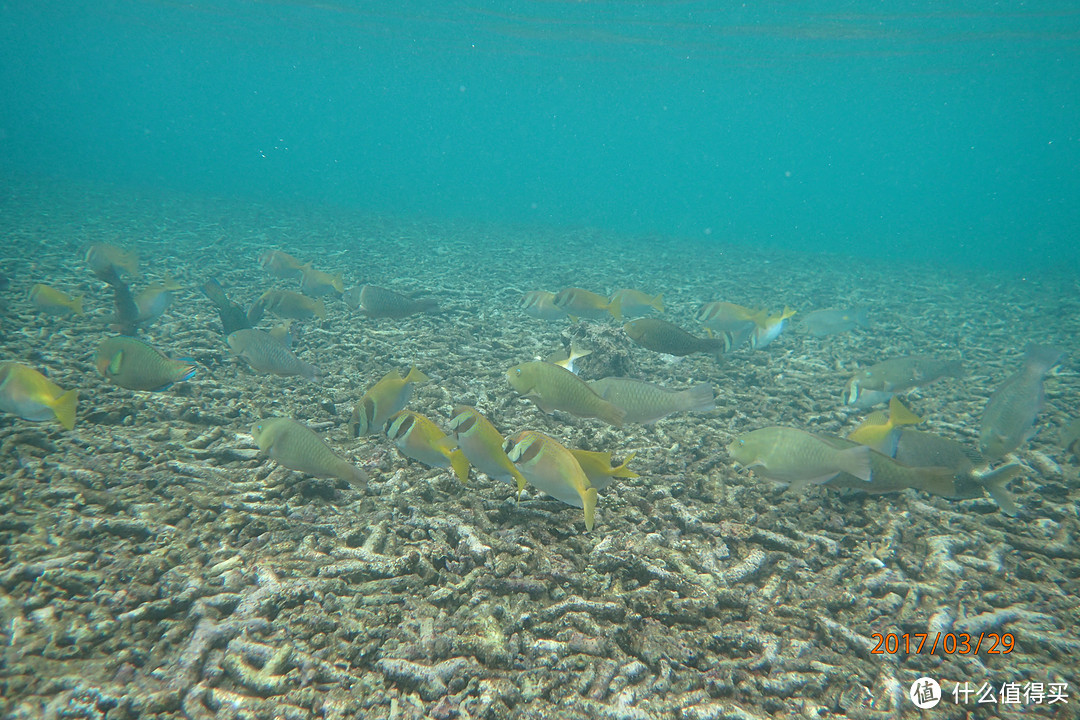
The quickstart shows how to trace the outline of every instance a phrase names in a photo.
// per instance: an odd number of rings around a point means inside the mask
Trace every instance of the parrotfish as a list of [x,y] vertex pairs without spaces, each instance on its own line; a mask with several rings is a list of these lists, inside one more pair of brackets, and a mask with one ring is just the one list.
[[554,303],[555,294],[547,291],[529,291],[523,297],[521,303],[522,310],[527,314],[538,319],[549,321],[555,321],[567,319],[567,312],[558,307]]
[[65,429],[70,430],[75,426],[78,390],[64,390],[35,369],[16,362],[0,362],[0,411],[7,412],[29,421],[43,421],[55,418]]
[[355,437],[379,433],[389,418],[405,407],[411,397],[414,383],[427,382],[430,378],[413,367],[403,379],[397,369],[392,370],[366,391],[360,400],[354,407],[349,426],[351,435]]
[[87,264],[96,276],[101,277],[107,274],[110,268],[118,271],[122,270],[132,277],[139,277],[138,257],[135,251],[124,250],[108,243],[97,243],[89,246],[85,258]]
[[665,320],[654,318],[641,318],[626,323],[623,328],[633,341],[644,348],[654,351],[680,357],[699,352],[718,354],[731,350],[731,336],[727,332],[721,337],[700,338]]
[[759,476],[796,487],[828,482],[845,471],[867,483],[871,480],[871,448],[852,443],[850,448],[839,449],[820,435],[792,428],[774,426],[756,430],[740,435],[728,445],[727,450],[734,460]]
[[456,441],[447,435],[429,418],[410,410],[402,410],[391,417],[387,425],[387,437],[395,443],[401,453],[407,457],[433,467],[450,467],[461,482],[468,482],[469,462],[462,450],[457,448]]
[[286,468],[321,478],[337,478],[361,487],[365,487],[368,475],[363,470],[334,452],[317,434],[305,425],[289,418],[273,417],[255,423],[250,431],[261,451]]
[[83,315],[83,295],[73,297],[61,291],[40,283],[32,286],[29,295],[29,299],[38,309],[47,314],[54,315],[65,315],[71,313],[78,315]]
[[263,253],[259,259],[260,266],[270,274],[283,279],[290,279],[300,277],[303,264],[293,256],[281,250],[270,250]]
[[1037,345],[1029,345],[1025,352],[1024,367],[1005,380],[989,398],[982,417],[979,446],[984,457],[989,460],[996,460],[1017,449],[1034,433],[1034,425],[1037,415],[1042,411],[1044,400],[1043,378],[1061,359],[1064,353],[1061,349]]
[[507,455],[531,485],[566,504],[583,509],[586,529],[590,532],[594,527],[597,491],[571,451],[549,436],[533,431],[521,431],[508,440],[506,445]]
[[280,376],[298,376],[314,381],[319,379],[319,372],[316,367],[298,358],[288,347],[268,333],[255,329],[246,329],[233,332],[227,338],[227,343],[234,354],[246,361],[253,370],[260,373],[268,373]]
[[611,312],[611,304],[607,297],[579,288],[567,288],[557,292],[553,300],[554,304],[569,315],[573,320],[581,317],[593,319],[603,318]]
[[634,289],[621,289],[613,293],[609,301],[611,314],[619,321],[624,317],[633,318],[649,314],[651,311],[664,312],[664,308],[662,300],[662,294],[651,296]]
[[589,382],[590,387],[606,400],[625,411],[625,422],[651,424],[676,412],[705,412],[716,410],[713,387],[707,383],[701,383],[682,390],[673,390],[649,382],[628,378],[608,377]]
[[867,311],[863,309],[850,308],[845,310],[826,309],[813,311],[803,316],[798,326],[799,331],[814,337],[820,337],[849,332],[857,328],[865,328],[869,327]]
[[265,311],[269,311],[282,318],[301,320],[316,317],[320,319],[325,319],[326,315],[325,305],[321,299],[315,299],[292,291],[277,289],[265,291],[248,311],[248,321],[253,327],[261,319]]
[[921,423],[922,419],[910,411],[897,397],[893,396],[890,400],[888,413],[877,411],[872,413],[854,430],[848,435],[848,439],[854,442],[869,446],[875,450],[891,457],[895,456],[902,426]]
[[533,361],[512,367],[506,373],[508,381],[515,390],[531,400],[545,412],[560,410],[583,418],[597,418],[616,426],[623,425],[625,412],[602,398],[584,381],[564,367],[541,361]]
[[134,295],[134,301],[138,311],[138,323],[146,323],[156,319],[164,312],[174,299],[173,293],[183,287],[171,277],[167,275],[162,283],[153,283]]
[[619,466],[612,465],[612,453],[608,451],[590,451],[579,449],[571,449],[571,452],[588,478],[592,486],[599,491],[604,489],[616,478],[635,478],[640,476],[627,467],[636,454],[631,452]]
[[[914,387],[928,384],[944,377],[959,377],[962,373],[961,363],[957,360],[943,360],[930,356],[920,355],[891,358],[856,372],[846,385],[845,396],[845,404],[864,406],[865,400],[860,396],[866,391],[895,394]],[[879,396],[873,398],[888,399],[889,395]]]
[[341,273],[333,274],[317,270],[309,263],[300,268],[302,277],[301,286],[301,293],[313,297],[320,297],[328,295],[334,295],[339,296],[343,294],[344,290],[343,282]]
[[358,289],[352,288],[345,296],[346,303],[354,310],[358,309],[366,315],[373,318],[388,318],[397,319],[420,313],[431,312],[437,310],[437,302],[432,299],[413,299],[391,290],[376,286],[364,285]]
[[517,486],[519,497],[526,484],[525,478],[509,459],[504,449],[505,440],[492,423],[475,409],[467,406],[459,406],[454,409],[454,416],[449,425],[451,432],[459,447],[473,467],[492,478]]
[[106,339],[99,344],[95,360],[97,369],[107,380],[121,387],[134,390],[153,391],[165,390],[175,383],[190,379],[196,372],[194,361],[185,359],[179,360],[171,359],[149,344],[132,337],[120,336]]

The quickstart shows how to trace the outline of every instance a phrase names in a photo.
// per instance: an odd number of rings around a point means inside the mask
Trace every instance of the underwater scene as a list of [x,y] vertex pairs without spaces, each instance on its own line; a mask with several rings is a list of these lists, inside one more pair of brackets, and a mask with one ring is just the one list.
[[701,2],[278,2],[121,0],[0,4],[0,587],[0,719],[63,719],[718,720],[1080,717],[1080,339],[1080,7],[1068,4],[781,2],[725,6]]

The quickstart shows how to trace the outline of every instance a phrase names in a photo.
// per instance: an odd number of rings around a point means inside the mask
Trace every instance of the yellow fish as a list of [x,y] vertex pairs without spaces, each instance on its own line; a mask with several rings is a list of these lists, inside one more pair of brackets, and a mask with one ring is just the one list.
[[517,485],[519,497],[526,484],[525,478],[509,459],[504,449],[505,440],[492,423],[475,409],[467,406],[459,406],[454,409],[454,416],[450,423],[451,432],[459,447],[473,467],[494,479]]
[[136,252],[122,249],[107,243],[96,243],[89,247],[85,256],[85,260],[92,271],[98,277],[109,273],[110,269],[122,270],[132,277],[139,277],[138,257]]
[[40,283],[32,286],[29,297],[32,303],[39,309],[48,314],[55,315],[65,315],[72,312],[78,315],[83,315],[83,296],[72,297],[61,291]]
[[65,429],[70,430],[74,427],[76,418],[77,390],[65,391],[36,370],[20,363],[6,362],[0,364],[0,410],[10,413],[28,421],[41,421],[55,418]]
[[360,468],[335,453],[318,435],[305,425],[289,418],[276,417],[258,421],[252,426],[251,433],[261,451],[284,467],[316,477],[325,478],[335,477],[361,487],[366,484],[367,474]]
[[567,313],[573,320],[581,317],[596,319],[601,318],[612,312],[611,302],[604,296],[579,288],[566,288],[557,293],[553,300],[555,306]]
[[386,436],[395,443],[401,453],[407,457],[433,467],[450,467],[461,482],[468,482],[469,461],[461,450],[457,449],[455,440],[448,436],[433,422],[421,414],[408,410],[402,410],[390,418]]
[[259,260],[260,266],[270,274],[285,279],[300,277],[303,264],[293,256],[281,250],[270,250],[261,254]]
[[555,293],[540,291],[531,291],[525,294],[521,301],[521,308],[527,314],[538,319],[549,321],[555,321],[564,319],[568,316],[565,311],[554,304]]
[[584,381],[565,368],[546,362],[534,361],[511,367],[506,374],[508,382],[516,391],[530,399],[545,412],[560,410],[583,418],[597,418],[616,426],[622,426],[626,412],[602,398]]
[[854,430],[846,437],[850,440],[866,446],[891,457],[895,457],[900,436],[901,426],[921,423],[922,419],[910,411],[896,396],[891,396],[888,413],[877,411],[872,413]]
[[612,455],[611,451],[599,452],[572,448],[571,452],[585,473],[593,487],[599,490],[606,488],[614,478],[637,478],[638,474],[628,469],[629,462],[636,456],[636,452],[629,454],[621,465],[612,466]]
[[613,293],[609,301],[612,314],[616,320],[621,320],[623,316],[632,318],[647,314],[652,310],[663,313],[664,309],[661,293],[653,296],[634,289],[621,289]]
[[389,418],[404,408],[411,397],[414,383],[427,382],[430,378],[414,367],[403,378],[397,369],[392,370],[366,391],[360,400],[354,407],[350,423],[350,431],[353,437],[379,433]]
[[301,293],[313,297],[319,297],[327,295],[341,295],[344,291],[342,273],[332,274],[317,270],[309,263],[300,268],[302,278],[301,285]]
[[586,529],[591,531],[594,525],[597,490],[592,484],[573,453],[551,437],[535,431],[521,431],[507,441],[508,457],[533,486],[566,504],[583,509]]

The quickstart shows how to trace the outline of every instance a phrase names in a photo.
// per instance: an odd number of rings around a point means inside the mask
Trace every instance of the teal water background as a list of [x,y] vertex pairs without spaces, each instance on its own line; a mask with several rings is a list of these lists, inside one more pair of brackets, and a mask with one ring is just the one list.
[[9,182],[39,177],[275,202],[314,202],[398,215],[549,226],[596,226],[640,239],[658,235],[994,267],[1080,267],[1080,4],[1055,0],[1037,3],[803,2],[744,3],[662,2],[164,2],[6,2],[0,8],[0,168]]

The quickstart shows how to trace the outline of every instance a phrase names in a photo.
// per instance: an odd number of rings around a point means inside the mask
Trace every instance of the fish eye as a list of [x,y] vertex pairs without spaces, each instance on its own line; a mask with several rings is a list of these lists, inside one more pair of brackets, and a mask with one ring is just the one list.
[[520,375],[522,371],[521,368],[517,368],[516,370],[515,368],[515,373],[518,375]]

